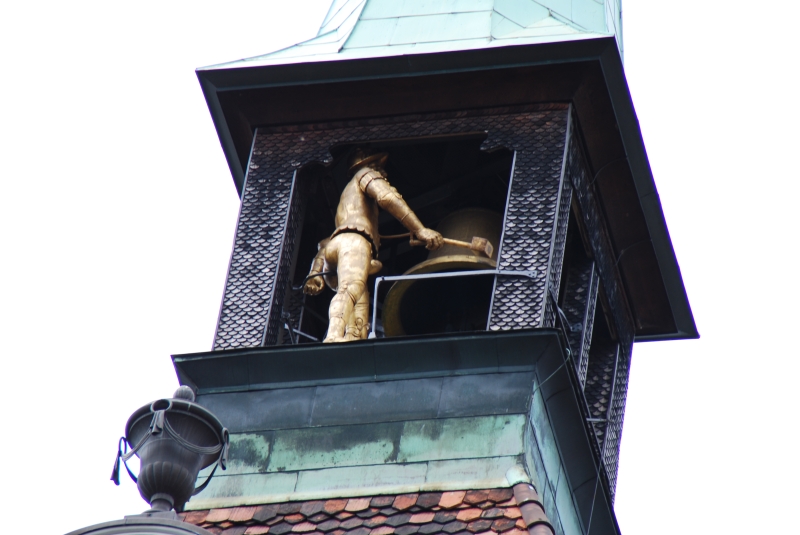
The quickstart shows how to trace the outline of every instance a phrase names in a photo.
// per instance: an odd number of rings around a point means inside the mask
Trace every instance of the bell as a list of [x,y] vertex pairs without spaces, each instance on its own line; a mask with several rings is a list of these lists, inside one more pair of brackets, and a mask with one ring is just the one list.
[[[462,277],[422,279],[395,282],[384,299],[382,318],[385,336],[396,336],[482,330],[486,329],[494,277],[487,275]],[[467,248],[447,244],[435,251],[430,252],[427,259],[408,270],[404,275],[496,269],[496,257],[502,229],[502,216],[496,212],[477,208],[469,208],[453,212],[442,220],[436,229],[443,237],[470,243],[474,237],[486,238],[494,247],[490,257]]]

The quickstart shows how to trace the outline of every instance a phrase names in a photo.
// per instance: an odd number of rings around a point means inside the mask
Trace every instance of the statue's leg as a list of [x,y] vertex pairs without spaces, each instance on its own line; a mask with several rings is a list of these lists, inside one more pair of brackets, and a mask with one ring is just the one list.
[[368,335],[369,323],[369,291],[365,289],[358,300],[355,304],[351,320],[347,325],[345,336],[345,340],[353,340],[366,339]]
[[353,317],[355,306],[365,292],[371,257],[371,244],[362,236],[355,233],[344,233],[334,237],[328,246],[331,252],[326,252],[326,259],[330,264],[337,264],[338,289],[330,304],[329,311],[329,325],[327,334],[324,342],[337,342],[344,341],[346,328],[348,324],[356,321]]

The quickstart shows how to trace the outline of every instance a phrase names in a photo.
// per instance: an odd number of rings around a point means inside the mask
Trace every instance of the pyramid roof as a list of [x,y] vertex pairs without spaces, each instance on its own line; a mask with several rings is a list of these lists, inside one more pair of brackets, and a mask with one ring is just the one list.
[[289,47],[258,56],[205,68],[220,69],[384,57],[415,54],[434,53],[591,39],[615,36],[621,51],[620,12],[618,0],[475,0],[333,0],[316,37]]

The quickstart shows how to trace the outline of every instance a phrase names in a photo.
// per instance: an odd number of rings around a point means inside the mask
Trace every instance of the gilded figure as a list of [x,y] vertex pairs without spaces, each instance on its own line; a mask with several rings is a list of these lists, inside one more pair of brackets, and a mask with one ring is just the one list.
[[[425,227],[396,190],[389,184],[384,167],[388,157],[387,153],[356,149],[350,163],[349,172],[352,176],[341,195],[335,217],[336,228],[330,237],[320,242],[303,290],[307,295],[318,295],[327,285],[336,292],[329,307],[329,326],[324,342],[340,342],[367,338],[369,330],[369,292],[367,288],[368,276],[381,270],[382,264],[377,258],[380,242],[378,227],[379,208],[391,213],[409,232],[411,237],[424,243],[428,250],[438,250],[443,244],[443,237],[439,232]],[[323,278],[319,273],[332,272]]]

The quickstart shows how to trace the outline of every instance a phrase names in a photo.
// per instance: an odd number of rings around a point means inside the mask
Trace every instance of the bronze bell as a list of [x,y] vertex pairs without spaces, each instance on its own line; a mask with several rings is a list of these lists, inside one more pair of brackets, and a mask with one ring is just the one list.
[[[396,336],[482,330],[486,329],[494,277],[488,275],[401,281],[396,282],[389,291],[383,305],[382,319],[385,336]],[[494,247],[490,258],[467,248],[447,245],[429,253],[428,259],[407,270],[404,275],[475,270],[496,270],[496,256],[502,230],[502,216],[494,211],[476,208],[469,208],[453,212],[442,220],[436,229],[446,238],[469,242],[475,237],[487,238]]]

